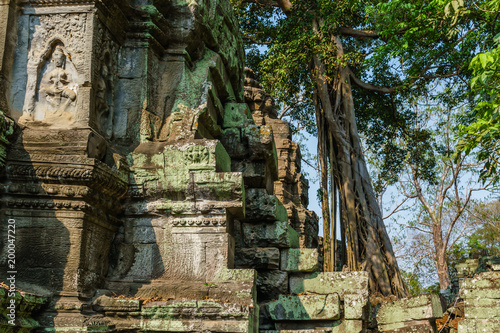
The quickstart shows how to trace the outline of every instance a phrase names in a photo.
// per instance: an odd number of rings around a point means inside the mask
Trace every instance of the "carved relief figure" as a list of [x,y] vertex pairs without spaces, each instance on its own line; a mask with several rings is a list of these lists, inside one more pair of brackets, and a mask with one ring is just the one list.
[[[76,104],[78,86],[75,82],[75,78],[76,70],[69,60],[63,46],[59,44],[54,47],[50,56],[50,60],[46,60],[46,63],[42,70],[40,82],[35,96],[27,96],[29,99],[20,121],[42,121],[48,123],[57,123],[59,122],[67,124],[73,121],[74,112]],[[36,93],[31,91],[27,88],[27,93]],[[31,62],[36,62],[36,59],[30,59]],[[31,56],[35,57],[33,53]]]
[[109,54],[107,52],[101,65],[96,85],[96,115],[97,124],[100,128],[103,134],[104,134],[108,137],[112,136],[114,110],[113,106],[112,85],[111,63]]
[[55,66],[55,68],[45,74],[42,78],[39,91],[40,97],[45,99],[52,108],[54,112],[59,114],[67,110],[69,104],[76,100],[76,92],[70,88],[71,80],[71,74],[65,69],[66,57],[61,46],[56,46],[52,54],[52,61]]

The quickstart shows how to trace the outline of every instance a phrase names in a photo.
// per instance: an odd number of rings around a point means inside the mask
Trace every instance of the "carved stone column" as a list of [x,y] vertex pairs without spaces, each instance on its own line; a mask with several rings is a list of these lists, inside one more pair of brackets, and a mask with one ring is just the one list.
[[[3,217],[16,219],[18,287],[38,285],[62,299],[53,298],[53,306],[57,309],[80,309],[80,303],[90,298],[102,284],[108,268],[108,257],[111,244],[120,223],[118,217],[121,210],[121,198],[127,193],[128,169],[124,160],[110,145],[113,128],[116,72],[118,67],[118,51],[128,24],[116,1],[91,1],[77,0],[64,2],[31,0],[19,2],[17,44],[10,80],[9,115],[21,125],[22,130],[7,160],[5,177],[1,180],[3,187],[1,213]],[[107,20],[111,15],[114,19],[114,25]],[[0,280],[7,270],[2,269]]]

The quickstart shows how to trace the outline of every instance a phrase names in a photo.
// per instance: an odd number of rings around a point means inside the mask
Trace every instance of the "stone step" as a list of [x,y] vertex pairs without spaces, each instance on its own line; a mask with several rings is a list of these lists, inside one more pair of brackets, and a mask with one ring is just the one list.
[[277,321],[297,321],[320,320],[338,320],[340,317],[340,300],[337,294],[332,294],[330,295],[280,295],[278,299],[267,304],[267,310],[272,320]]
[[379,326],[379,330],[383,332],[389,332],[413,326],[422,326],[426,327],[432,325],[436,318],[443,318],[443,306],[439,295],[435,294],[426,294],[405,298],[391,302],[383,303],[377,313],[377,321]]
[[301,322],[277,322],[274,330],[259,330],[260,333],[266,332],[273,333],[321,333],[325,332],[336,333],[359,333],[366,332],[366,326],[362,320],[348,320],[340,319],[333,321],[316,321],[312,320]]
[[360,294],[368,296],[368,272],[361,271],[357,272],[325,272],[291,276],[289,281],[290,285],[290,292],[294,294],[310,293],[313,294],[338,294],[341,299],[344,300],[344,294]]
[[294,248],[292,249],[285,249],[281,251],[281,259],[280,268],[282,271],[293,272],[313,272],[317,270],[319,266],[319,255],[317,249],[300,249]]

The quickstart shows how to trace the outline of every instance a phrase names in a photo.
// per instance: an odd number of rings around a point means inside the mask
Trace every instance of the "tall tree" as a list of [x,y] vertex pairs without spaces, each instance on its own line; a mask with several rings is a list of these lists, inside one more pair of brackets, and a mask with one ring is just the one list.
[[[432,107],[426,105],[412,127],[408,131],[407,139],[400,141],[400,146],[406,153],[404,163],[405,167],[399,177],[399,189],[405,197],[405,205],[413,205],[415,213],[413,220],[403,222],[405,227],[412,231],[414,241],[424,240],[425,255],[434,262],[441,289],[447,289],[450,283],[448,261],[448,253],[455,243],[461,239],[471,227],[471,223],[464,220],[472,202],[473,194],[478,191],[485,191],[492,181],[481,185],[477,181],[477,171],[483,165],[462,154],[456,155],[457,140],[454,134],[460,109],[444,108],[439,105]],[[415,258],[412,245],[408,255]]]
[[[339,193],[340,223],[347,246],[347,264],[351,270],[367,270],[370,274],[370,289],[384,294],[407,295],[399,272],[393,249],[385,228],[363,154],[358,128],[366,135],[368,145],[376,149],[388,170],[397,169],[402,154],[394,139],[403,134],[414,115],[402,103],[409,95],[425,92],[431,80],[446,79],[448,85],[464,79],[471,56],[477,47],[477,38],[484,38],[484,31],[475,27],[468,15],[466,20],[462,3],[444,0],[424,1],[359,1],[303,0],[299,1],[279,0],[234,0],[239,5],[245,40],[252,44],[266,44],[269,50],[263,56],[254,45],[247,58],[265,85],[283,103],[288,104],[305,99],[309,102],[308,115],[299,106],[292,115],[310,119],[311,114],[315,115],[322,180],[322,201],[325,253],[335,250],[329,238],[337,215],[330,212],[328,183],[333,184],[333,192]],[[332,256],[325,255],[325,270],[333,270]],[[463,93],[464,88],[455,90],[455,97]]]

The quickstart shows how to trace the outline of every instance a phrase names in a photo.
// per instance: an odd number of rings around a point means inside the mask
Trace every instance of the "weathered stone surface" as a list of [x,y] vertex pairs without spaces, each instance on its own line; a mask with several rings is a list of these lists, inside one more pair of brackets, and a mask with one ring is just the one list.
[[239,268],[269,269],[279,269],[280,261],[280,252],[278,248],[243,248],[236,253],[235,260],[235,266]]
[[276,300],[281,295],[286,295],[288,292],[288,276],[287,272],[276,270],[269,270],[267,271],[259,271],[257,278],[257,289],[258,297],[259,301],[263,302],[271,300]]
[[338,320],[336,321],[323,322],[319,321],[305,322],[300,323],[294,322],[280,322],[276,324],[278,330],[271,331],[271,330],[263,331],[270,333],[324,333],[328,332],[337,333],[360,333],[365,332],[365,326],[362,320]]
[[296,248],[299,246],[298,235],[296,231],[291,228],[287,222],[276,222],[274,223],[243,223],[242,229],[243,231],[243,242],[246,247],[269,247],[269,246],[281,248]]
[[344,316],[346,320],[351,320],[368,321],[370,313],[370,305],[369,300],[366,294],[363,293],[359,294],[344,294]]
[[461,281],[460,288],[465,291],[465,290],[490,289],[500,289],[500,272],[496,272],[492,271],[493,272],[485,272],[478,275],[472,278],[468,278]]
[[10,140],[11,140],[16,126],[14,121],[7,117],[6,117],[4,113],[0,109],[0,171],[2,170],[5,164],[7,156],[7,147],[11,144]]
[[278,300],[267,304],[268,310],[273,320],[335,320],[340,318],[340,301],[338,295],[334,294],[330,295],[312,295],[290,296],[281,295]]
[[263,222],[264,221],[287,221],[287,211],[281,202],[273,195],[269,195],[265,189],[257,189],[253,188],[246,191],[246,198],[247,202],[246,207],[246,219],[249,221]]
[[[490,271],[477,274],[470,278],[466,278],[460,281],[460,296],[464,299],[465,307],[464,305],[465,319],[459,325],[458,333],[469,332],[494,332],[493,328],[497,329],[500,325],[500,272],[496,271]],[[482,268],[486,267],[492,270],[491,259],[481,258]],[[483,264],[489,259],[491,263],[487,266]]]
[[281,251],[281,260],[280,269],[284,271],[293,272],[312,272],[317,270],[319,266],[319,258],[317,249],[303,249],[286,249]]
[[418,321],[411,321],[396,323],[391,324],[379,325],[379,330],[383,332],[390,333],[435,333],[437,330],[434,321],[428,320],[422,320]]
[[458,333],[475,333],[482,332],[480,333],[493,332],[498,332],[498,328],[500,327],[500,319],[488,318],[490,319],[469,319],[458,322]]
[[125,312],[129,311],[131,312],[140,310],[140,301],[135,299],[123,299],[115,298],[104,295],[99,297],[93,302],[93,306],[94,310],[99,311],[106,311]]
[[241,103],[227,103],[224,107],[224,125],[223,123],[224,128],[243,128],[254,124],[250,111],[247,104]]
[[382,304],[377,314],[377,322],[381,325],[399,323],[407,321],[440,318],[443,316],[443,311],[439,295],[435,294],[426,294],[424,295],[420,295]]
[[344,295],[352,293],[357,294],[368,295],[368,273],[363,271],[359,272],[330,272],[316,273],[305,275],[295,275],[290,277],[290,292],[296,294],[304,293],[327,294],[337,293],[341,299],[344,299]]

